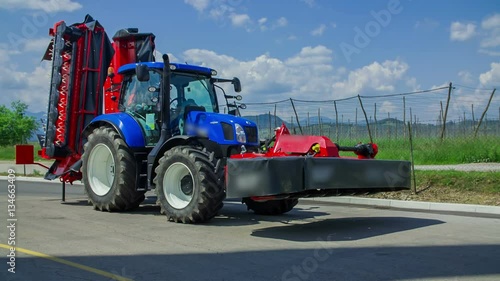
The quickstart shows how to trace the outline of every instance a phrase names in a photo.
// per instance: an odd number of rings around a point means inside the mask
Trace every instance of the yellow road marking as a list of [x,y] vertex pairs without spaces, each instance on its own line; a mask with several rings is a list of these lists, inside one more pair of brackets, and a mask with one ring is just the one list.
[[[37,257],[43,258],[70,266],[83,270],[91,272],[114,280],[123,281],[134,281],[131,279],[127,278],[117,275],[101,270],[87,266],[83,265],[56,257],[52,256],[42,253],[18,247],[16,247],[16,251]],[[4,244],[0,244],[0,248],[10,249],[11,246]]]

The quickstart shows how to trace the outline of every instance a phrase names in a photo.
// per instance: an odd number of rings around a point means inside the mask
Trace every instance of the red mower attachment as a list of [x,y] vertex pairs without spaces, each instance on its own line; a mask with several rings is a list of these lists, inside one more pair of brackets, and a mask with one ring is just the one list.
[[[374,160],[379,148],[376,144],[358,144],[352,147],[342,147],[332,142],[327,136],[309,136],[291,135],[284,123],[276,132],[274,137],[263,145],[263,153],[244,153],[232,156],[227,160],[226,181],[226,190],[228,198],[250,197],[256,201],[279,199],[324,196],[335,196],[347,194],[410,189],[410,161]],[[352,151],[357,155],[357,159],[353,157],[340,157],[339,151]]]

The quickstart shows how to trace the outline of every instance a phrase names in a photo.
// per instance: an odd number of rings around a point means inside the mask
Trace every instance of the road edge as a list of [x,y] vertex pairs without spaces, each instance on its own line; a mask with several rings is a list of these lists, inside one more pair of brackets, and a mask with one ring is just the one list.
[[[356,205],[370,207],[411,210],[418,210],[440,212],[465,213],[484,215],[493,215],[500,216],[500,206],[476,205],[470,204],[448,203],[429,202],[417,201],[410,201],[387,199],[368,198],[345,196],[340,197],[323,197],[305,198],[301,199],[301,202],[317,202],[333,204]],[[18,176],[15,181],[42,182],[57,184],[61,184],[61,181],[49,181],[41,178],[31,177],[24,177]],[[0,176],[0,180],[5,180],[10,179],[6,176]],[[77,181],[73,185],[82,185],[81,181]]]
[[356,205],[370,207],[374,207],[392,209],[417,210],[440,212],[466,213],[481,215],[493,215],[500,216],[500,206],[478,205],[471,204],[449,203],[414,201],[410,201],[387,199],[367,198],[357,197],[344,196],[340,197],[327,197],[305,198],[304,201],[349,205]]

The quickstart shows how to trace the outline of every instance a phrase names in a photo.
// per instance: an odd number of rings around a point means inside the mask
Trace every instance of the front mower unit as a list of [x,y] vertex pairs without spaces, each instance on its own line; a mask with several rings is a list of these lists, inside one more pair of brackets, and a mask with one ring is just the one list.
[[360,193],[401,190],[410,188],[410,162],[404,161],[347,159],[335,157],[309,157],[293,156],[285,157],[235,159],[229,159],[227,165],[227,198],[253,197],[272,196],[291,198],[326,196],[336,196]]
[[[277,200],[285,198],[295,198],[325,196],[334,196],[385,191],[394,191],[407,189],[411,188],[410,173],[411,169],[409,161],[374,160],[379,148],[374,144],[359,144],[353,147],[342,147],[335,144],[328,138],[323,136],[303,136],[291,135],[284,123],[281,128],[277,129],[273,147],[265,149],[266,153],[246,153],[232,156],[227,162],[226,179],[226,192],[228,198],[235,198],[250,197],[256,200]],[[357,158],[340,157],[339,151],[350,151],[356,154]]]

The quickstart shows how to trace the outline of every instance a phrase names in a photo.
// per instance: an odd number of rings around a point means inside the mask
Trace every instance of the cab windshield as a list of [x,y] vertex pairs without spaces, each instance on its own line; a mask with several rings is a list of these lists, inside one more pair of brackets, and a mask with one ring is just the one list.
[[190,106],[194,106],[203,107],[205,112],[218,112],[217,102],[213,87],[210,83],[210,77],[186,73],[174,73],[171,74],[170,84],[171,82],[170,97],[171,106],[181,107]]

